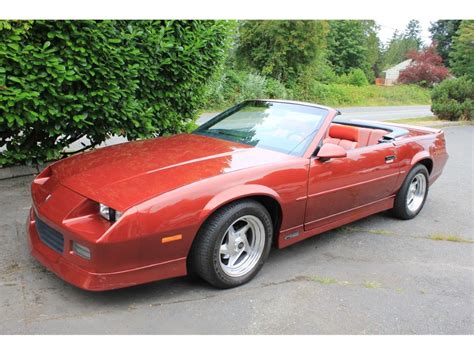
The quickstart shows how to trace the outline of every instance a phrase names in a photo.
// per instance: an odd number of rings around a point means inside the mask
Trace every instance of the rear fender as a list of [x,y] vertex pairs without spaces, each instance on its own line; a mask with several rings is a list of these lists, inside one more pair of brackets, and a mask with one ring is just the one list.
[[421,151],[417,153],[416,153],[412,159],[410,165],[410,170],[419,162],[425,159],[429,159],[429,160],[433,161],[432,157],[430,155],[427,151]]

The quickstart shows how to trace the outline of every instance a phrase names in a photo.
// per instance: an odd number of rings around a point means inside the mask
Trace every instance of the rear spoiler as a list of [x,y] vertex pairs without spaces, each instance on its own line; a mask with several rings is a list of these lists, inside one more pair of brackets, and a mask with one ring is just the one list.
[[396,138],[404,136],[409,134],[409,131],[405,128],[388,125],[382,123],[376,122],[363,121],[353,120],[347,120],[336,118],[332,121],[334,123],[353,126],[365,128],[378,129],[384,130],[390,132],[385,135],[378,141],[381,143],[390,142],[396,139]]

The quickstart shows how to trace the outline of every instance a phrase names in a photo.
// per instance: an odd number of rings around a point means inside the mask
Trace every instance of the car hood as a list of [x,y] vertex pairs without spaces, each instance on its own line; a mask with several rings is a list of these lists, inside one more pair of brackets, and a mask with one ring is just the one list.
[[125,143],[78,154],[58,162],[52,166],[52,173],[62,185],[92,200],[102,203],[121,211],[153,197],[191,183],[234,171],[293,158],[288,155],[237,143],[194,134],[182,134],[174,136]]

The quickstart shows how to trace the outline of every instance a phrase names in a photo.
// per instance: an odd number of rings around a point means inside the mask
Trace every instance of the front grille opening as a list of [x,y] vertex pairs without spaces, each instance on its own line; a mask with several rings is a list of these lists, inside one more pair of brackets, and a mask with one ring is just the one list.
[[57,252],[62,254],[64,250],[64,239],[61,233],[52,228],[45,223],[39,218],[35,215],[35,225],[39,236],[41,241],[47,246]]

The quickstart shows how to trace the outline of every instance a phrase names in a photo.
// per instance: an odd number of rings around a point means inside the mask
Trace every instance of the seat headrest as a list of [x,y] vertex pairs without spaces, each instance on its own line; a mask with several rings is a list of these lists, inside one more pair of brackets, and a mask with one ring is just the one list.
[[353,141],[353,142],[357,142],[359,134],[358,135],[358,130],[356,127],[350,126],[332,124],[330,127],[329,132],[329,136],[335,138],[336,138]]

